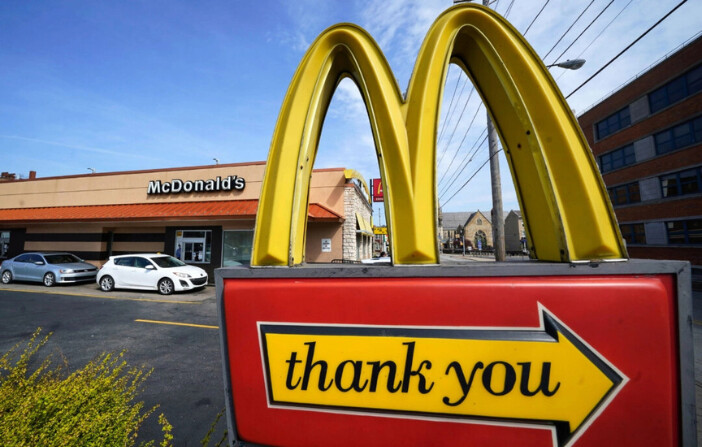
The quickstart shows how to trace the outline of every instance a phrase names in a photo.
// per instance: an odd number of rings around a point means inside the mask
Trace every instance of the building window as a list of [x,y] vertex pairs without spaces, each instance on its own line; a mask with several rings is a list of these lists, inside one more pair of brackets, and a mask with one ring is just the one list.
[[205,264],[211,262],[211,250],[212,232],[209,230],[176,230],[175,257],[187,263],[200,263]]
[[699,65],[688,72],[670,81],[661,87],[648,94],[650,110],[652,114],[681,100],[702,90],[702,65]]
[[702,116],[657,133],[654,136],[656,152],[659,155],[663,154],[684,148],[693,144],[702,142]]
[[600,121],[596,125],[597,138],[602,139],[623,128],[630,125],[631,123],[630,115],[628,106]]
[[688,220],[672,221],[666,222],[668,241],[669,244],[678,245],[695,245],[702,244],[702,219],[690,219]]
[[478,218],[480,219],[477,219],[477,223],[476,224],[480,226],[481,224],[482,226],[482,219]]
[[614,187],[608,188],[610,199],[613,205],[622,205],[641,202],[639,183],[637,182],[631,183]]
[[634,224],[621,224],[620,229],[622,236],[627,244],[645,244],[646,242],[644,223],[636,223]]
[[628,145],[610,152],[599,157],[601,173],[604,173],[626,166],[636,163],[634,148],[633,144]]
[[702,180],[700,176],[700,168],[695,168],[659,177],[661,183],[662,193],[663,197],[671,197],[697,193],[701,191]]
[[223,231],[222,267],[226,267],[240,265],[250,265],[252,249],[253,235],[253,230],[243,230],[239,231]]

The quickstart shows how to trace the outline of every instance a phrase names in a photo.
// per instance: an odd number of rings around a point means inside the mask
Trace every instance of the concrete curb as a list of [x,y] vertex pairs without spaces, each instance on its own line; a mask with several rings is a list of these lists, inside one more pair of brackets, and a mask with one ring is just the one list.
[[103,292],[96,283],[92,282],[66,285],[58,285],[51,287],[46,287],[41,284],[28,282],[13,281],[9,284],[0,284],[0,291],[4,290],[29,293],[38,293],[62,295],[72,295],[88,297],[99,299],[118,299],[172,303],[182,303],[197,304],[209,299],[214,300],[215,294],[215,288],[211,285],[207,285],[203,288],[192,291],[182,292],[177,292],[170,295],[162,295],[155,291],[127,290],[115,290],[111,292]]

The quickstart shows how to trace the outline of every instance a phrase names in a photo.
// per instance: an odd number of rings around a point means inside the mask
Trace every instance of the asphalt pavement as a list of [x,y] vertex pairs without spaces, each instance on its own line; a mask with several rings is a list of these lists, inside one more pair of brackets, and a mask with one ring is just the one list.
[[[155,292],[127,291],[101,292],[95,283],[47,288],[38,284],[12,282],[8,285],[0,284],[0,354],[16,344],[27,341],[36,328],[41,327],[44,333],[54,332],[47,344],[40,352],[39,358],[51,354],[54,364],[66,362],[69,370],[79,369],[103,352],[124,353],[124,358],[130,366],[152,370],[140,396],[148,409],[158,404],[154,415],[148,418],[140,431],[139,442],[152,439],[159,440],[162,432],[156,418],[162,412],[173,426],[174,446],[199,446],[218,413],[224,409],[222,364],[214,286],[196,291],[163,296]],[[221,419],[214,436],[219,440],[225,428],[225,419]]]

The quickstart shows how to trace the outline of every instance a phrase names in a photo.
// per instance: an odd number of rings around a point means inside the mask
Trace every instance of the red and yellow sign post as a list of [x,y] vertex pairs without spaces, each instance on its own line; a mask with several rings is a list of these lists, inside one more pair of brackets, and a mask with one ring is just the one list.
[[[463,4],[448,9],[431,27],[420,53],[406,98],[401,96],[381,51],[364,31],[351,25],[337,25],[324,32],[305,55],[286,95],[271,146],[255,229],[252,267],[220,269],[216,274],[221,326],[230,441],[236,445],[315,446],[479,445],[484,446],[691,446],[696,445],[689,264],[671,261],[629,261],[601,178],[577,123],[545,67],[521,36],[502,17],[479,5]],[[449,61],[459,64],[477,85],[499,130],[518,194],[533,258],[531,262],[458,266],[438,265],[436,234],[435,133],[442,87]],[[325,109],[340,78],[348,75],[357,83],[368,107],[378,153],[394,264],[403,266],[304,266],[305,220],[310,176]]]

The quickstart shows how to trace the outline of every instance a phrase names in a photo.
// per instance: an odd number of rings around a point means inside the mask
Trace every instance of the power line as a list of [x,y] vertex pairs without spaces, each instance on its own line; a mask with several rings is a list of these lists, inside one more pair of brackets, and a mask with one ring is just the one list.
[[464,134],[464,136],[461,141],[457,147],[453,157],[449,165],[439,181],[439,185],[445,176],[450,170],[452,166],[461,147],[474,123],[478,113],[482,107],[482,103],[479,104],[473,117],[469,125]]
[[571,43],[561,54],[554,59],[553,63],[559,62],[563,56],[580,38],[584,34],[601,16],[611,5],[615,0],[611,0],[599,13],[581,32]]
[[650,27],[636,39],[625,48],[596,72],[581,84],[574,90],[570,94],[565,97],[566,100],[595,77],[599,74],[606,68],[623,54],[627,51],[635,44],[661,23],[682,5],[687,2],[687,0],[683,0],[672,9],[664,16],[660,19],[653,25]]
[[500,148],[485,161],[475,172],[447,201],[442,204],[442,206],[444,206],[458,194],[482,169],[491,159],[502,151],[502,148]]
[[550,1],[551,0],[546,0],[545,4],[542,7],[529,25],[526,30],[523,34],[523,36],[526,36],[531,27],[541,14]]
[[506,10],[504,14],[504,18],[506,19],[509,15],[513,6],[515,0],[511,0],[511,1]]
[[[475,140],[472,147],[466,153],[464,157],[459,164],[459,168],[456,169],[449,180],[449,184],[444,186],[438,196],[443,196],[450,188],[461,173],[465,170],[467,166],[473,159],[480,147],[485,141],[486,137],[482,137],[486,132],[488,127],[485,127]],[[482,141],[479,140],[483,138]]]
[[[446,142],[445,148],[443,152],[445,153],[448,148],[449,147],[454,135],[461,120],[468,104],[475,90],[474,87],[473,87],[465,103],[457,121],[447,143]],[[443,157],[443,153],[442,156],[440,160],[439,159],[439,163]]]
[[[439,194],[439,199],[446,195],[455,182],[459,176],[467,167],[472,161],[475,156],[487,139],[487,135],[486,134],[478,144],[478,142],[487,130],[486,126],[476,140],[473,146],[461,162],[462,167],[453,174],[448,185],[445,186]],[[466,160],[470,154],[470,158],[466,161]]]
[[544,57],[542,57],[542,60],[545,60],[548,56],[562,40],[568,33],[572,28],[580,19],[584,13],[588,10],[595,0],[591,0],[589,4],[586,7],[569,27],[557,41]]
[[[630,0],[615,16],[603,29],[599,31],[595,37],[581,52],[576,58],[577,59],[581,58],[585,53],[598,39],[604,35],[604,33],[616,20],[627,8],[634,0]],[[566,72],[570,70],[563,70],[560,75],[556,79],[557,82]]]
[[[442,128],[437,139],[437,144],[441,139],[445,129],[448,122],[448,118],[451,114],[452,107],[456,93],[460,81],[460,77],[458,74],[456,77],[456,83],[447,111],[446,116],[443,123]],[[462,88],[461,94],[463,90]],[[467,77],[466,80],[467,83]],[[465,82],[464,85],[465,87]]]

